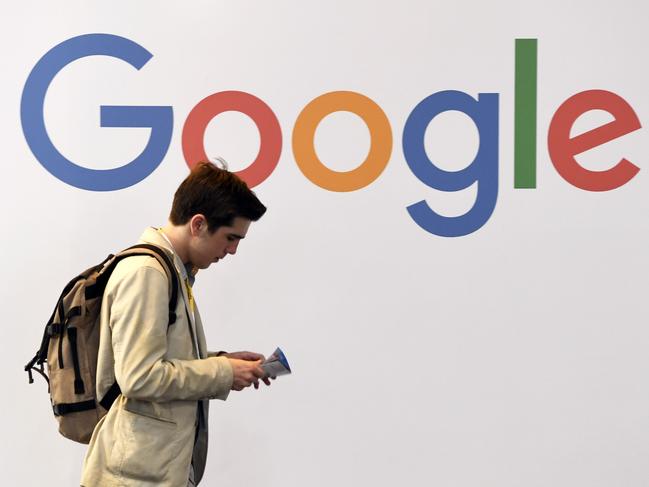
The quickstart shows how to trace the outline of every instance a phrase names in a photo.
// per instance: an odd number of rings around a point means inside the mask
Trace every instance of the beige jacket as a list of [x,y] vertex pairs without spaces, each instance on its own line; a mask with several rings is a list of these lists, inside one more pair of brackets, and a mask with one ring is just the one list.
[[176,323],[168,327],[169,280],[157,260],[146,255],[126,258],[117,265],[107,285],[102,303],[101,330],[97,376],[97,394],[101,399],[116,378],[122,392],[108,413],[98,424],[93,433],[84,463],[81,484],[86,487],[130,486],[147,487],[186,487],[191,462],[194,466],[196,482],[203,476],[207,449],[208,399],[226,399],[232,384],[233,374],[228,359],[208,354],[200,316],[196,309],[193,317],[189,311],[189,300],[184,280],[188,276],[185,267],[164,237],[156,229],[148,228],[142,236],[140,241],[166,248],[172,256],[180,279]]

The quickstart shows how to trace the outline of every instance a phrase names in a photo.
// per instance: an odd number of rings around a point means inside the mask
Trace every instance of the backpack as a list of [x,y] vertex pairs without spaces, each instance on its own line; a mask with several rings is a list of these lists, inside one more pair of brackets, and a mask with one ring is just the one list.
[[[86,270],[69,282],[62,291],[55,308],[45,328],[41,344],[36,354],[24,368],[29,377],[29,383],[33,383],[32,371],[39,373],[47,380],[53,412],[59,423],[59,432],[67,438],[85,444],[89,442],[95,426],[108,411],[121,392],[116,381],[103,398],[96,397],[96,376],[100,331],[100,313],[102,298],[109,278],[119,261],[127,257],[147,255],[156,258],[166,272],[171,284],[168,327],[176,321],[175,311],[178,293],[178,278],[173,264],[168,255],[159,247],[148,244],[138,244],[106,258],[103,262]],[[47,362],[47,374],[43,368]]]

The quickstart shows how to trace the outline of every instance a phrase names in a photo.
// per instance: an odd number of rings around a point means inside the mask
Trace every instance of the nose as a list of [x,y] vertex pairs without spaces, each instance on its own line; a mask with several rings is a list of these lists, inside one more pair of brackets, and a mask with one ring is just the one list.
[[233,255],[236,253],[239,241],[238,240],[234,242],[233,242],[229,245],[226,248],[226,252],[231,255]]

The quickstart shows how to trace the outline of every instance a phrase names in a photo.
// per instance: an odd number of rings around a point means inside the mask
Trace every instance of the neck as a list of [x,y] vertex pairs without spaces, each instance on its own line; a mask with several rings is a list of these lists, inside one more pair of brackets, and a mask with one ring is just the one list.
[[169,240],[175,251],[186,266],[189,262],[188,249],[188,229],[185,225],[179,226],[173,225],[170,221],[165,226],[160,229]]

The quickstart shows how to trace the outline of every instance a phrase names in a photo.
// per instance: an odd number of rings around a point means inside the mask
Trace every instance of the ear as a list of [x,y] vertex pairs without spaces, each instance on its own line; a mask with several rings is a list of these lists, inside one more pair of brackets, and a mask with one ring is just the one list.
[[195,237],[203,234],[207,229],[207,222],[205,216],[202,214],[195,214],[190,220],[190,229],[191,235]]

